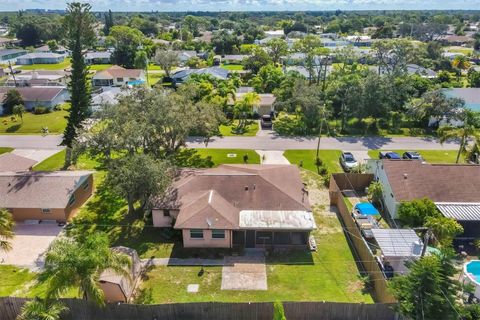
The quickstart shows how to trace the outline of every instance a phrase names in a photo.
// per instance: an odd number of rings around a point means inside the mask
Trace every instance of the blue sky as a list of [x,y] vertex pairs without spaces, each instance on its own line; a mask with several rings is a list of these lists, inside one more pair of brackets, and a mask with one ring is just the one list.
[[[337,9],[350,10],[359,10],[378,9],[382,10],[405,9],[453,9],[480,10],[480,0],[90,0],[94,10],[99,11],[111,9],[115,11],[181,11],[194,10],[217,11],[236,11],[289,10],[294,11],[299,10],[333,10]],[[35,8],[54,9],[63,9],[69,0],[0,0],[0,11],[15,11],[21,9]]]

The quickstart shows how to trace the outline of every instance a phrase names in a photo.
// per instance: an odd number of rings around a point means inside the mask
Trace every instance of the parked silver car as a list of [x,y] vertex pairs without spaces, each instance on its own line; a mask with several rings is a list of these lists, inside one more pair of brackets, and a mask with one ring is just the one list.
[[340,163],[343,169],[347,172],[348,172],[358,167],[358,163],[352,153],[348,152],[342,152],[342,154],[340,157]]

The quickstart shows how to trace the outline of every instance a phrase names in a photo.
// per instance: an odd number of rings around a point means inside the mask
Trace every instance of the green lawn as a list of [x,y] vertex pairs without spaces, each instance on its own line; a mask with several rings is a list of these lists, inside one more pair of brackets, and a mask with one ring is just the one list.
[[227,164],[240,164],[244,163],[243,158],[244,155],[248,155],[248,164],[260,164],[260,157],[254,150],[244,149],[208,149],[196,149],[198,155],[203,158],[210,157],[214,165]]
[[[222,267],[203,267],[204,273],[201,267],[184,267],[162,266],[156,267],[148,272],[141,286],[139,302],[148,303],[161,303],[218,301],[222,302],[273,301],[277,300],[290,301],[328,301],[373,303],[371,295],[362,292],[363,286],[358,278],[359,272],[338,219],[334,214],[326,211],[329,207],[325,205],[317,204],[312,207],[318,228],[312,233],[316,239],[318,251],[313,253],[303,250],[295,250],[273,254],[267,258],[267,277],[268,291],[225,291],[220,289],[222,274]],[[319,176],[304,170],[302,175],[310,190],[317,188],[318,192],[329,192],[323,187]],[[194,294],[186,292],[187,284],[199,284],[199,292]]]
[[114,66],[111,64],[99,64],[95,65],[91,65],[89,66],[89,70],[94,71],[102,71],[111,67],[112,66]]
[[[420,153],[426,162],[433,163],[455,163],[457,155],[457,150],[414,150]],[[368,155],[373,159],[378,159],[379,151],[381,150],[369,150]],[[406,150],[387,150],[397,152],[401,157]],[[461,155],[459,163],[465,163],[465,161]]]
[[240,71],[244,70],[244,69],[243,65],[239,64],[222,64],[221,67],[227,70],[234,71]]
[[7,152],[11,152],[13,149],[14,148],[4,147],[0,147],[0,154],[7,153]]
[[23,122],[19,119],[12,120],[11,116],[4,116],[0,117],[0,134],[41,134],[42,127],[48,127],[50,134],[58,134],[63,132],[66,126],[66,121],[65,116],[69,113],[63,109],[60,111],[53,111],[49,113],[40,115],[36,115],[30,112],[26,112],[23,116]]
[[[302,167],[313,172],[317,172],[316,159],[316,150],[286,150],[283,155],[291,162],[289,163],[300,165],[301,161],[303,163]],[[327,169],[330,173],[334,173],[343,172],[339,162],[339,158],[341,155],[341,150],[320,150],[319,154],[320,158],[323,162]]]
[[54,171],[62,169],[64,163],[66,150],[62,150],[34,166],[32,169],[34,171]]
[[248,120],[245,132],[241,134],[237,134],[232,131],[236,128],[236,127],[238,123],[238,120],[234,120],[231,124],[227,125],[220,125],[219,130],[221,135],[224,136],[255,136],[259,129],[258,122],[255,120]]
[[160,81],[164,77],[163,73],[149,73],[148,78],[148,83],[150,86],[154,85]]
[[62,62],[63,63],[53,64],[43,64],[23,65],[18,68],[18,69],[23,70],[63,70],[70,67],[71,63],[69,57]]
[[21,269],[13,266],[5,265],[0,265],[1,282],[0,283],[0,296],[11,296],[15,292],[22,289],[26,285],[34,280],[35,274],[31,272],[27,269]]

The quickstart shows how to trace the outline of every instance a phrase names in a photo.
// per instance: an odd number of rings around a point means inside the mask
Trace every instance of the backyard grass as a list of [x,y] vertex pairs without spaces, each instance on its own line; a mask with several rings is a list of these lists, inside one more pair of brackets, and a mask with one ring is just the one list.
[[[425,161],[431,163],[455,163],[457,155],[457,150],[414,150],[420,153]],[[378,159],[378,157],[380,150],[369,150],[368,155],[373,159]],[[387,150],[397,152],[401,157],[406,150]],[[464,157],[460,156],[459,163],[465,163]],[[411,151],[413,150],[408,150]]]
[[148,85],[152,86],[156,84],[162,79],[163,79],[164,75],[163,73],[149,73],[148,78]]
[[[302,167],[313,172],[317,173],[316,158],[316,150],[286,150],[283,155],[288,159],[290,163],[299,165],[299,167],[302,162]],[[323,162],[329,173],[334,173],[343,172],[339,162],[339,158],[341,155],[341,150],[320,150],[319,154],[320,158]]]
[[[187,267],[159,266],[152,269],[148,272],[141,286],[138,302],[149,303],[197,302],[218,301],[223,302],[292,301],[329,301],[365,303],[372,303],[373,301],[369,293],[363,291],[363,283],[358,279],[359,272],[337,216],[328,211],[329,206],[321,204],[323,198],[328,199],[328,191],[323,187],[319,176],[304,169],[302,176],[312,194],[322,193],[320,201],[312,206],[317,226],[312,233],[316,240],[318,248],[317,252],[311,252],[303,250],[281,251],[267,256],[266,264],[268,291],[225,291],[221,289],[222,267]],[[195,293],[187,293],[188,284],[199,284],[199,291]]]
[[23,65],[18,68],[18,69],[23,70],[63,70],[70,67],[71,66],[71,62],[69,58],[68,58],[63,61],[63,62],[56,64],[41,64]]
[[7,152],[11,152],[13,149],[14,148],[4,147],[0,147],[0,154],[7,153]]
[[238,123],[238,120],[234,120],[231,124],[227,125],[220,125],[219,130],[221,135],[224,136],[255,136],[259,129],[258,122],[255,120],[248,120],[247,123],[245,132],[241,134],[234,133],[233,130],[237,127]]
[[239,64],[222,64],[221,67],[227,70],[234,71],[240,71],[244,70],[244,69],[243,65]]
[[36,115],[30,112],[26,112],[23,116],[23,122],[19,119],[12,120],[11,116],[4,116],[0,117],[0,134],[41,134],[41,129],[44,127],[48,127],[49,133],[54,134],[62,133],[66,126],[66,121],[65,117],[68,113],[65,109],[60,111],[53,111],[46,114]]
[[10,296],[16,291],[24,287],[26,284],[31,282],[34,278],[35,274],[31,272],[27,269],[21,269],[13,266],[7,265],[0,265],[1,282],[0,283],[0,296]]

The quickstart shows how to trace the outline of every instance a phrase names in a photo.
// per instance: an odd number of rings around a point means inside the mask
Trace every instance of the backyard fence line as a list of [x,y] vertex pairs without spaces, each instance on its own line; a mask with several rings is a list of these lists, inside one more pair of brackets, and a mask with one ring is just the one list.
[[[224,303],[216,302],[149,305],[121,304],[108,304],[103,308],[85,300],[75,299],[60,299],[69,308],[69,312],[61,319],[68,320],[168,320],[186,319],[191,320],[203,319],[217,320],[254,320],[273,319],[274,310],[272,302],[244,303]],[[366,304],[323,302],[283,302],[285,313],[287,320],[316,320],[357,320],[361,319],[394,320],[399,319],[393,311],[390,304]],[[10,297],[2,297],[0,301],[0,320],[15,320],[20,311],[23,304],[30,299]]]
[[395,299],[389,291],[387,281],[374,256],[367,243],[364,239],[354,220],[342,194],[342,190],[353,190],[357,193],[363,193],[373,179],[373,175],[369,174],[363,174],[348,173],[344,174],[332,174],[329,188],[330,204],[335,205],[338,209],[342,224],[350,231],[345,233],[349,240],[357,256],[356,260],[361,261],[362,266],[370,278],[371,286],[373,290],[373,295],[376,301],[382,303],[394,303]]

